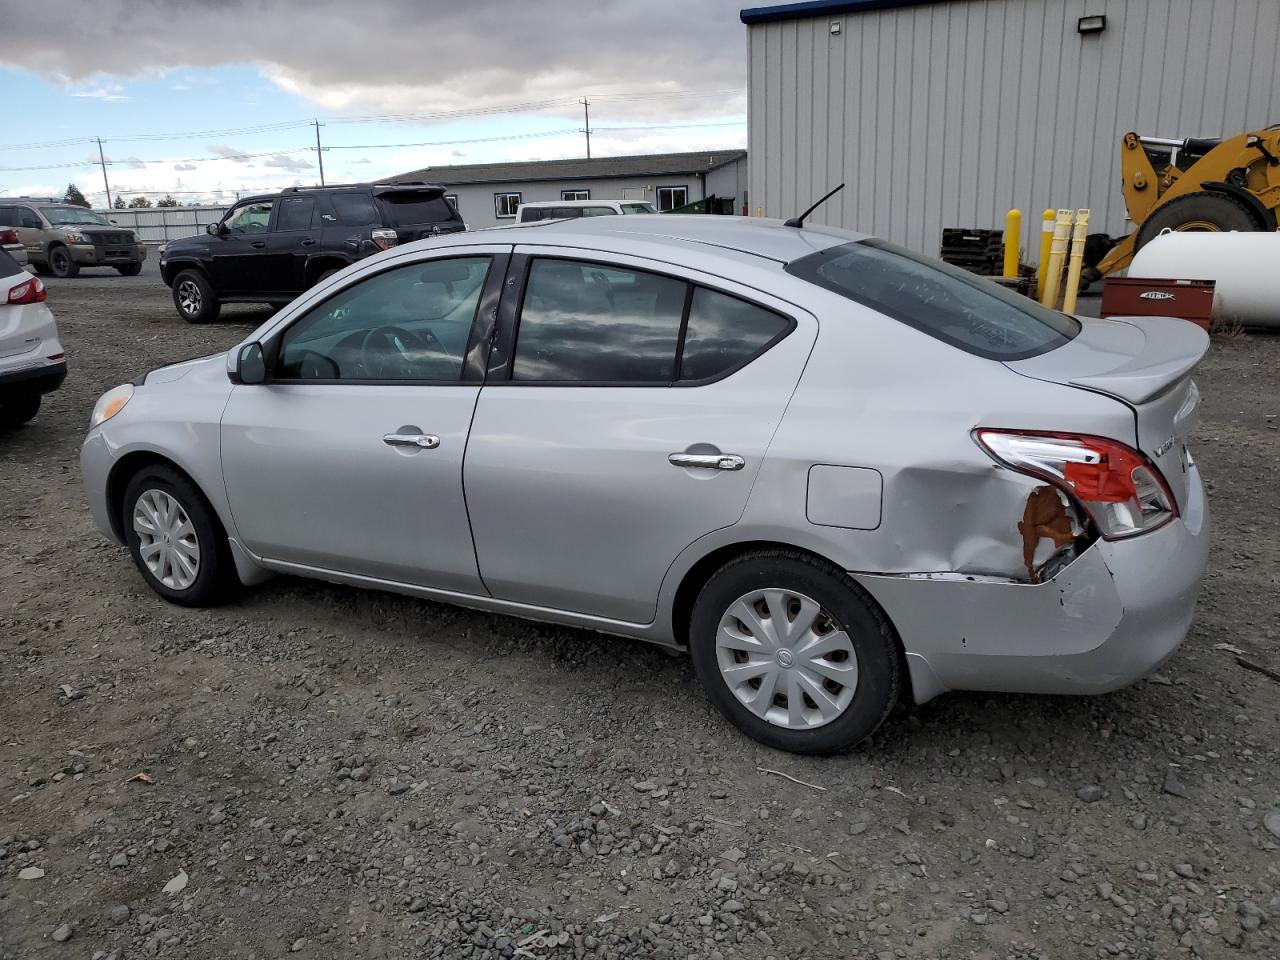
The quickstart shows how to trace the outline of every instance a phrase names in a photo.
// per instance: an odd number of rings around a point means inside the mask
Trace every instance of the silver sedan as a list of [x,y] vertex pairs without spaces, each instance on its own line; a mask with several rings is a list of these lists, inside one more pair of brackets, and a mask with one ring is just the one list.
[[866,739],[904,695],[921,703],[949,689],[1099,694],[1156,670],[1187,634],[1209,545],[1205,493],[1186,443],[1199,403],[1191,373],[1209,341],[1193,324],[1165,319],[1085,320],[1050,311],[978,278],[864,235],[759,220],[670,216],[597,218],[475,232],[411,244],[359,263],[313,288],[225,354],[161,368],[100,398],[81,454],[85,484],[98,526],[127,549],[150,587],[172,603],[205,606],[279,571],[602,631],[688,650],[711,701],[750,737],[788,751],[830,754]]

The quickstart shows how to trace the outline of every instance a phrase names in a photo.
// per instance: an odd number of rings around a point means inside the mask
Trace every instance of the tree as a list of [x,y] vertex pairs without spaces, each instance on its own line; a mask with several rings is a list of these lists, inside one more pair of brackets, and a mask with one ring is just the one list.
[[126,203],[122,195],[117,194],[115,197],[112,205],[113,209],[126,209]]
[[127,206],[130,208],[149,208],[153,206],[152,202],[145,196],[136,196],[129,201]]
[[156,207],[178,207],[178,202],[171,194],[167,194],[156,202]]
[[64,198],[65,203],[76,205],[89,208],[91,205],[77,186],[73,183],[69,183]]

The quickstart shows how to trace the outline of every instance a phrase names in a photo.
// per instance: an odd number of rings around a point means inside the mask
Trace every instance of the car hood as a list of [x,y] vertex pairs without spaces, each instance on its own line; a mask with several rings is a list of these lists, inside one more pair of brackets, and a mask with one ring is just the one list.
[[167,241],[164,245],[163,251],[167,259],[176,254],[202,251],[208,243],[208,235],[194,235],[179,239]]
[[190,378],[204,382],[220,380],[230,385],[226,373],[227,353],[221,352],[212,355],[181,361],[149,371],[141,380],[141,384],[147,388],[160,387]]

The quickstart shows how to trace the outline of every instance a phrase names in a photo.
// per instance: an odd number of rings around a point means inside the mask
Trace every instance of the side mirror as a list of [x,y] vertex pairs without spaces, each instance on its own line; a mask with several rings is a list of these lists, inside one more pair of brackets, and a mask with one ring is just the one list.
[[250,385],[265,383],[266,377],[266,364],[262,346],[258,341],[240,346],[228,356],[228,377],[232,383]]
[[220,235],[224,229],[221,222],[211,223],[206,226],[206,233],[210,235]]

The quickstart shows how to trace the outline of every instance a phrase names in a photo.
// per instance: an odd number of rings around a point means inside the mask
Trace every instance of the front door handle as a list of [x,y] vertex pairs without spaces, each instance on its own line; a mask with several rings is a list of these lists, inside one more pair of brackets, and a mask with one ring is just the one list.
[[673,453],[668,457],[670,464],[684,468],[693,468],[714,469],[726,471],[737,471],[743,469],[745,465],[744,457],[734,454],[705,454]]
[[382,438],[384,443],[393,446],[414,447],[424,449],[435,449],[441,444],[438,436],[423,434],[416,434],[388,433]]
[[267,242],[263,241],[253,241],[250,246],[256,249],[260,249],[265,248]]

